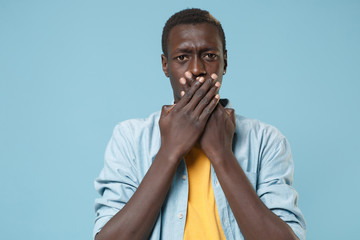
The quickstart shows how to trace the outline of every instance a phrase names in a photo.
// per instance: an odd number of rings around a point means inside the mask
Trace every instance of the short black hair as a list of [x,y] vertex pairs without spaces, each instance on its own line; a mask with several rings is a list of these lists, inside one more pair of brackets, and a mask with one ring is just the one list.
[[163,29],[162,36],[162,49],[163,53],[166,57],[168,56],[167,47],[169,35],[171,29],[178,25],[185,24],[193,24],[208,23],[214,25],[218,30],[219,35],[222,42],[223,48],[223,54],[226,50],[226,44],[225,35],[222,27],[219,21],[214,17],[207,11],[196,8],[192,8],[190,9],[186,9],[178,12],[171,16],[167,21]]

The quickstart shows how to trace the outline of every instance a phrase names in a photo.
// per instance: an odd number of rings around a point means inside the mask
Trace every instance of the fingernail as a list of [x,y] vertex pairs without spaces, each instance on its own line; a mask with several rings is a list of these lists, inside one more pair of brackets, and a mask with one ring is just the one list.
[[181,97],[182,97],[186,94],[185,93],[184,91],[181,91],[180,95],[181,93]]
[[212,79],[216,80],[218,78],[217,74],[213,73],[212,72],[211,77]]
[[199,80],[200,83],[202,83],[206,80],[205,79],[204,77],[200,77]]
[[218,93],[217,95],[216,93],[215,98],[219,100],[220,99],[220,95]]
[[185,85],[186,83],[185,77],[184,79],[182,76],[179,80],[180,84]]
[[216,87],[220,87],[221,85],[221,83],[220,82],[216,82],[215,85]]
[[185,75],[187,78],[191,78],[192,76],[192,75],[188,70],[187,72],[186,70]]

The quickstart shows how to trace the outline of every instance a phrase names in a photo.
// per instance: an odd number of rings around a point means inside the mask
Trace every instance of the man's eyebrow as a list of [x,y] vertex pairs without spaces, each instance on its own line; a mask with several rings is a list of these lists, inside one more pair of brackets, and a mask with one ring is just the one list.
[[[180,48],[176,48],[173,53],[193,53],[193,48],[189,48],[185,47],[181,48],[180,46]],[[199,51],[201,52],[212,51],[221,51],[216,47],[205,47],[207,48],[203,48]]]
[[192,53],[193,51],[193,49],[192,48],[188,48],[185,47],[181,48],[176,48],[173,53]]
[[219,51],[221,50],[216,47],[205,47],[207,48],[201,49],[202,52],[211,51]]

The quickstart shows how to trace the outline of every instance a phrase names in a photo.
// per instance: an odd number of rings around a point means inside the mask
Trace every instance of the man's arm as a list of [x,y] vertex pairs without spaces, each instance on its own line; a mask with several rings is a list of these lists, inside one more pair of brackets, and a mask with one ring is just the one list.
[[[161,147],[154,161],[137,189],[133,195],[123,208],[109,220],[95,238],[97,240],[138,239],[144,239],[149,237],[156,221],[162,205],[170,186],[177,167],[182,158],[194,145],[203,131],[209,116],[219,102],[219,95],[216,94],[218,90],[218,85],[215,85],[213,79],[208,79],[200,78],[181,99],[178,103],[172,106],[164,106],[161,115],[159,122],[161,134]],[[210,101],[201,101],[205,98]]]
[[118,239],[143,239],[148,238],[156,221],[158,215],[164,199],[168,191],[177,166],[177,157],[167,153],[166,150],[160,149],[155,159],[138,188],[131,198],[121,210],[116,215],[111,218],[96,236],[95,240],[102,240],[109,239],[113,240]]
[[213,166],[221,185],[243,235],[247,239],[297,239],[296,235],[288,225],[264,205],[256,193],[237,160],[232,151],[232,141],[235,129],[235,115],[233,110],[225,109],[219,104],[212,114],[209,119],[203,135],[200,140],[200,144],[205,153],[209,158]]

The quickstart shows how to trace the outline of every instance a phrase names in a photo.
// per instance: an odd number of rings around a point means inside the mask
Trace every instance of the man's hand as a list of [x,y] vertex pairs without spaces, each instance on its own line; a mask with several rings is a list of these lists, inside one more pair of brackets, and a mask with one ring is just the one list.
[[[232,143],[233,137],[235,130],[236,125],[235,120],[235,115],[234,110],[229,108],[225,108],[219,103],[214,110],[210,115],[203,132],[199,139],[200,146],[204,152],[212,162],[216,159],[222,159],[217,157],[221,154],[226,153],[232,153]],[[187,83],[184,84],[184,91],[182,95],[190,90],[193,86],[195,82],[191,80],[189,75],[185,74],[186,79],[184,78],[180,80]],[[217,75],[213,73],[211,76],[212,79],[217,80]],[[221,85],[219,82],[215,82],[218,87],[217,92]]]
[[199,142],[202,149],[209,159],[213,162],[219,159],[224,159],[219,156],[224,155],[222,156],[232,153],[232,142],[235,130],[236,125],[235,120],[235,115],[234,110],[229,108],[225,108],[220,104],[218,104],[213,112],[210,116],[207,123],[204,131],[201,137]]
[[186,88],[186,81],[183,77],[178,81],[187,89],[186,92],[182,92],[182,97],[176,104],[169,106],[163,106],[159,122],[161,135],[161,152],[165,152],[169,157],[175,161],[179,161],[187,152],[189,152],[198,140],[204,129],[210,115],[218,104],[220,96],[217,93],[220,85],[215,83],[214,79],[211,78],[207,79],[200,77],[195,80],[191,78],[188,71],[185,75],[188,81],[192,81],[193,83],[190,88]]

